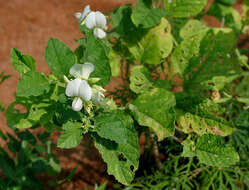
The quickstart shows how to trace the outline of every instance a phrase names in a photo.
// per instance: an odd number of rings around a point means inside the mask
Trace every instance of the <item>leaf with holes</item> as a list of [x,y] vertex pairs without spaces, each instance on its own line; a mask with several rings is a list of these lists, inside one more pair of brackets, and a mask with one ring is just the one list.
[[208,28],[206,27],[200,22],[196,20],[189,20],[180,31],[180,37],[184,39],[183,40],[175,49],[171,57],[171,65],[174,73],[178,73],[183,74],[189,65],[190,59],[199,55],[200,47],[201,42],[208,30]]
[[134,117],[140,125],[149,127],[157,136],[159,141],[160,141],[167,137],[174,135],[175,123],[175,113],[174,109],[175,103],[175,98],[173,93],[160,88],[155,88],[151,90],[143,92],[143,94],[139,95],[137,99],[127,105]]
[[152,79],[151,79],[149,70],[145,67],[140,65],[132,67],[132,68],[130,76],[130,89],[136,93],[141,93],[143,91],[150,89],[152,86]]
[[231,134],[234,130],[233,123],[229,122],[222,117],[224,110],[220,105],[215,103],[210,100],[206,99],[202,99],[195,97],[184,96],[177,99],[176,120],[178,126],[183,132],[188,134],[193,132],[201,136],[202,135],[209,133],[219,136],[227,136]]
[[155,64],[160,64],[163,59],[167,57],[171,53],[173,46],[173,38],[171,34],[171,28],[169,22],[164,18],[162,18],[160,23],[159,25],[155,27],[150,29],[146,35],[141,38],[138,42],[134,43],[128,43],[128,48],[131,53],[135,58],[135,59],[141,63],[150,64],[157,65]]
[[103,113],[95,118],[95,124],[97,133],[94,137],[96,141],[95,145],[100,152],[104,160],[107,164],[109,174],[114,175],[117,180],[123,184],[127,185],[130,184],[134,177],[136,171],[138,167],[138,162],[140,153],[139,149],[137,133],[134,126],[132,118],[127,114],[123,111],[118,110],[108,113]]

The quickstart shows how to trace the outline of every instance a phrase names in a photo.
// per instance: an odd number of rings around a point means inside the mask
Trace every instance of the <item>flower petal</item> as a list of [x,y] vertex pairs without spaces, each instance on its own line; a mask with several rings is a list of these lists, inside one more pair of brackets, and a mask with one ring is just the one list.
[[88,6],[85,6],[84,10],[81,16],[81,20],[79,21],[83,21],[84,19],[87,15],[87,14],[91,12],[90,5],[86,5]]
[[92,100],[95,104],[99,104],[103,101],[105,97],[103,93],[101,92],[99,92],[95,91],[94,93],[93,91]]
[[90,12],[87,16],[85,20],[85,24],[88,29],[91,29],[95,27],[96,25],[96,19],[95,12]]
[[76,77],[76,78],[81,76],[82,74],[82,64],[77,64],[73,65],[70,69],[69,73],[73,76]]
[[83,100],[88,101],[91,99],[92,94],[92,90],[88,83],[84,80],[81,80],[80,87],[79,86],[78,96],[82,98]]
[[96,27],[102,28],[106,27],[107,22],[106,19],[105,15],[102,13],[98,11],[96,11],[95,14]]
[[77,97],[75,97],[72,103],[72,109],[75,111],[80,111],[81,110],[83,106],[83,102],[82,102],[81,98]]
[[89,62],[85,62],[82,66],[81,75],[84,79],[88,79],[90,74],[94,71],[94,65],[93,64]]
[[65,92],[67,96],[71,97],[78,96],[79,92],[79,88],[81,84],[81,82],[82,80],[78,78],[76,79],[75,79],[71,81],[70,80],[66,87],[66,92]]
[[82,16],[82,13],[78,12],[74,14],[75,17],[80,20]]
[[83,64],[76,64],[71,67],[69,72],[70,72],[71,75],[77,78],[83,77],[84,79],[88,79],[90,74],[94,71],[94,65],[91,63],[87,62]]
[[106,37],[106,33],[101,29],[99,28],[95,28],[94,31],[94,35],[99,38],[102,39]]

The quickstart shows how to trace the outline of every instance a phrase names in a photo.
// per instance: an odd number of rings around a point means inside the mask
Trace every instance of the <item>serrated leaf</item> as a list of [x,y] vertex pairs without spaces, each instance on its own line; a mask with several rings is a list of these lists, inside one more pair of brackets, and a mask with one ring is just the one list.
[[225,144],[222,138],[214,135],[208,134],[207,134],[198,138],[196,145],[196,154],[200,162],[211,166],[223,167],[227,167],[236,164],[239,160],[239,156],[238,154],[232,146],[226,145]]
[[143,91],[150,89],[152,86],[152,81],[149,70],[145,67],[141,65],[136,65],[138,66],[133,66],[131,71],[130,78],[130,89],[136,93],[141,93]]
[[45,59],[53,74],[59,78],[62,79],[64,74],[65,75],[68,76],[70,68],[75,64],[76,64],[76,57],[69,47],[68,47],[62,42],[57,39],[53,38],[50,38],[48,41],[45,51]]
[[91,34],[87,36],[87,38],[86,49],[84,53],[84,62],[88,62],[92,63],[95,67],[95,68],[92,74],[91,73],[91,77],[96,77],[102,79],[97,83],[102,86],[106,86],[109,83],[111,75],[111,69],[109,61],[109,56],[108,58],[109,52],[109,47],[105,44],[99,39],[96,38]]
[[79,145],[83,137],[82,136],[82,130],[81,128],[82,124],[77,122],[71,122],[69,121],[63,125],[63,130],[65,130],[65,132],[59,136],[57,144],[57,147],[62,148],[73,148]]
[[50,88],[49,83],[46,77],[41,73],[36,72],[32,71],[28,71],[30,72],[25,73],[19,81],[16,95],[20,97],[26,97],[35,96],[39,96],[48,92]]
[[187,17],[194,16],[201,12],[204,8],[206,4],[206,0],[164,0],[164,4],[165,10],[169,13],[167,14],[173,17]]
[[173,47],[173,39],[171,35],[171,29],[170,25],[166,19],[162,17],[161,22],[161,23],[157,26],[149,30],[146,35],[141,38],[138,42],[134,43],[128,43],[128,48],[131,53],[135,58],[135,59],[141,63],[150,64],[160,64],[162,59],[166,58],[171,52]]
[[96,140],[96,146],[102,155],[103,159],[107,163],[108,171],[109,175],[114,175],[117,180],[123,184],[129,185],[134,178],[135,172],[138,168],[138,163],[140,153],[139,149],[137,132],[136,132],[132,118],[124,112],[119,110],[108,113],[104,113],[100,115],[95,118],[95,125],[97,128],[97,135],[94,136]]
[[222,114],[224,113],[224,109],[217,104],[208,99],[202,100],[195,97],[191,101],[191,97],[182,97],[182,100],[178,99],[177,104],[177,108],[181,108],[176,110],[176,120],[179,128],[185,133],[191,133],[193,132],[201,136],[202,135],[209,133],[219,136],[228,136],[233,132],[234,128],[232,123],[227,121],[223,119]]
[[157,88],[151,89],[153,90],[143,92],[139,97],[128,105],[128,106],[131,112],[134,117],[138,122],[140,125],[149,127],[157,136],[159,141],[160,141],[169,136],[173,136],[174,134],[174,130],[175,114],[174,110],[175,102],[176,104],[174,94],[170,92],[163,89]]
[[120,73],[120,69],[121,63],[120,65],[121,59],[121,58],[119,54],[112,49],[111,49],[109,53],[109,58],[110,62],[111,72],[113,77],[118,76]]
[[152,0],[138,0],[138,1],[135,8],[132,11],[131,19],[136,26],[141,26],[144,28],[149,28],[159,24],[162,17],[165,16],[167,12],[161,9],[157,8],[153,8],[152,4]]
[[22,75],[27,72],[30,71],[35,71],[36,64],[34,58],[28,55],[22,55],[20,51],[16,48],[12,48],[11,51],[10,55],[11,57],[11,62],[15,70],[19,72]]

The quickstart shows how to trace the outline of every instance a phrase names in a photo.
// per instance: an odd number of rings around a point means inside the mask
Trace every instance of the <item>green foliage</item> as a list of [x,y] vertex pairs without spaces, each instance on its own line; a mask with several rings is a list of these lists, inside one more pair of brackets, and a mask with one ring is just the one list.
[[120,55],[112,49],[111,49],[109,53],[110,66],[111,68],[112,77],[118,76],[120,73],[120,68],[121,64],[120,66],[121,59]]
[[[224,112],[224,108],[217,104],[207,99],[202,100],[195,97],[190,97],[182,96],[181,97],[179,93],[178,100],[178,108],[180,108],[176,110],[176,121],[180,129],[185,133],[191,133],[193,132],[201,136],[202,135],[209,133],[219,136],[225,136],[230,135],[233,131],[233,124],[223,119],[222,115]],[[186,106],[187,107],[183,107],[183,105]]]
[[[17,132],[18,140],[0,131],[0,137],[6,141],[9,137],[8,149],[16,156],[13,161],[4,150],[0,150],[0,164],[5,177],[0,180],[1,187],[6,180],[7,188],[38,189],[42,186],[36,182],[35,175],[43,172],[54,175],[60,172],[60,167],[52,152],[52,144],[47,138],[53,130],[62,132],[57,141],[57,148],[74,148],[80,144],[84,134],[89,136],[107,164],[107,172],[124,185],[130,185],[127,189],[230,189],[247,188],[249,179],[248,164],[248,107],[249,103],[248,82],[248,58],[238,44],[239,37],[247,28],[247,5],[244,1],[243,17],[231,6],[233,0],[217,0],[204,10],[207,0],[138,0],[136,6],[124,5],[110,13],[110,23],[112,27],[108,30],[109,24],[100,27],[99,13],[95,13],[95,27],[88,27],[87,18],[79,22],[79,27],[84,36],[77,41],[78,46],[73,52],[65,44],[54,38],[49,40],[45,52],[45,59],[51,70],[51,75],[35,72],[35,60],[30,55],[22,55],[15,47],[11,51],[11,61],[13,66],[21,75],[16,94],[16,99],[6,110],[8,125],[13,129],[37,128],[42,125],[48,133],[35,137],[28,131]],[[159,168],[153,175],[142,178],[131,185],[139,164],[140,148],[137,140],[145,138],[145,145],[141,144],[143,154],[141,158],[141,171],[144,165],[149,165],[152,169],[156,164]],[[89,63],[80,72],[90,74],[90,78],[83,76],[70,76],[69,71],[74,64],[83,64],[87,62],[94,64],[94,70]],[[221,20],[221,28],[212,28],[203,23],[203,16],[209,14]],[[103,94],[106,90],[102,89],[109,84],[112,75],[118,79],[118,87],[113,83],[107,88],[115,91]],[[71,179],[73,174],[66,178],[49,184],[55,186]],[[73,86],[70,96],[68,86],[76,77],[79,85]],[[87,102],[81,97],[87,92],[90,98]],[[0,84],[8,77],[0,74]],[[106,38],[99,38],[98,32],[106,34]],[[44,169],[36,169],[41,161]],[[74,111],[75,106],[82,107],[80,111]],[[43,144],[37,145],[37,137]],[[82,84],[89,85],[89,89],[84,88]],[[105,189],[105,185],[96,188]],[[142,175],[139,170],[136,175]]]
[[[212,4],[208,12],[208,14],[214,16],[222,22],[222,24],[233,29],[237,32],[238,32],[241,30],[242,26],[242,22],[241,17],[238,11],[235,9],[229,6],[223,5],[215,2],[215,3]],[[230,3],[230,4],[235,2],[225,2],[220,2],[226,4]]]
[[[101,79],[98,83],[99,84],[102,86],[106,86],[109,82],[111,75],[111,69],[109,61],[109,47],[104,43],[100,40],[95,38],[93,35],[89,35],[86,42],[85,47],[84,56],[83,58],[84,62],[89,62],[93,64],[94,64],[95,68],[93,74],[92,72],[91,77],[97,77]],[[92,53],[93,51],[94,53],[94,54]]]
[[16,159],[11,158],[4,149],[0,148],[0,166],[2,170],[1,176],[4,175],[4,180],[0,179],[0,189],[43,189],[44,187],[40,180],[35,176],[46,173],[52,176],[57,175],[60,171],[60,166],[57,160],[51,151],[52,142],[51,144],[48,140],[46,144],[38,145],[38,144],[35,138],[29,131],[21,132],[16,131],[16,135],[18,136],[19,140],[9,134],[8,133],[8,137],[4,137],[9,139],[8,146],[9,150],[16,156]]
[[136,131],[134,127],[133,121],[131,117],[124,112],[118,110],[108,113],[104,113],[100,115],[95,118],[95,124],[97,128],[97,134],[99,135],[94,135],[96,148],[99,150],[104,160],[107,164],[107,170],[110,175],[114,175],[117,180],[123,184],[129,185],[134,177],[136,171],[138,167],[139,151],[138,139]]
[[20,97],[39,96],[48,92],[50,88],[49,83],[47,79],[43,74],[44,73],[33,72],[35,71],[30,71],[26,73],[25,73],[19,81],[16,95]]
[[202,11],[206,4],[206,0],[190,0],[192,1],[186,0],[164,0],[164,5],[165,9],[167,12],[167,14],[173,17],[188,17],[197,15],[198,13]]
[[69,74],[69,70],[75,63],[76,65],[76,58],[72,51],[62,42],[57,39],[53,38],[49,39],[49,40],[45,50],[45,59],[53,74],[61,79],[63,78],[63,75],[68,76]]
[[168,22],[165,18],[162,18],[160,24],[157,26],[149,30],[146,34],[146,35],[141,38],[139,42],[133,43],[128,44],[128,49],[138,62],[142,63],[155,65],[156,64],[160,64],[162,60],[166,58],[170,53],[173,47],[173,39],[171,35],[171,30],[170,26]]
[[145,67],[141,65],[139,65],[132,67],[132,68],[130,76],[130,89],[136,93],[140,93],[151,88],[152,86],[152,79],[151,79],[149,70]]
[[183,156],[191,157],[196,156],[197,156],[200,162],[210,166],[225,167],[236,164],[239,160],[239,156],[238,154],[232,146],[226,145],[221,137],[210,134],[206,134],[198,138],[197,142],[194,144],[193,142],[189,141],[184,144],[184,151]]
[[66,122],[62,127],[65,132],[58,138],[57,146],[60,148],[73,148],[79,145],[82,139],[82,128],[81,130],[82,125],[81,123],[71,122]]
[[138,0],[138,1],[135,8],[132,11],[131,19],[136,26],[140,26],[144,28],[150,28],[154,26],[159,24],[162,17],[166,15],[166,11],[163,10],[158,8],[154,8],[152,5],[152,0]]
[[35,71],[36,63],[34,59],[31,56],[27,55],[22,55],[20,51],[16,48],[12,48],[11,51],[10,55],[11,59],[11,62],[15,70],[21,74],[21,75],[29,71]]
[[[157,136],[159,141],[160,141],[167,137],[175,135],[174,134],[175,113],[174,109],[175,103],[175,99],[174,94],[170,92],[163,89],[157,88],[155,88],[149,91],[146,91],[142,94],[135,100],[128,105],[129,109],[130,109],[131,113],[140,125],[149,127]],[[160,115],[160,117],[157,116]]]

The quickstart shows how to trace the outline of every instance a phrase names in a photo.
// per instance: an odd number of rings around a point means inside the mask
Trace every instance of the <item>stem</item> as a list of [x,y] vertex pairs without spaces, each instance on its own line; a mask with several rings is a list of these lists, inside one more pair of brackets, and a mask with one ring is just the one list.
[[154,157],[157,167],[161,168],[162,164],[160,158],[160,156],[157,142],[155,142],[157,141],[153,139],[155,139],[155,134],[151,134],[152,144],[153,142],[153,148],[152,146],[153,150],[153,153]]

